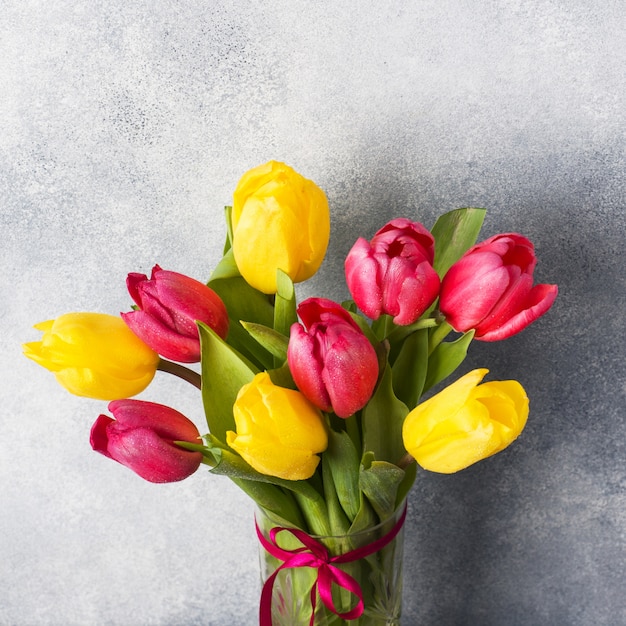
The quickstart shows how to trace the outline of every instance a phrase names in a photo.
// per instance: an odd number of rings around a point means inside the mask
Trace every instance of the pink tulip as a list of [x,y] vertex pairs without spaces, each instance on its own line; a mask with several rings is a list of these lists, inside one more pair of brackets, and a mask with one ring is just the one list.
[[333,411],[340,417],[347,418],[366,404],[372,395],[378,376],[378,362],[375,350],[348,312],[335,302],[321,298],[310,298],[299,304],[298,313],[306,329],[298,323],[292,324],[288,349],[288,363],[295,383],[308,400],[321,409],[328,412]]
[[439,306],[447,321],[456,331],[465,332],[475,328],[475,338],[485,341],[494,341],[507,338],[519,332],[546,312],[555,300],[558,290],[556,285],[540,284],[533,286],[533,272],[537,261],[533,244],[526,238],[514,232],[494,236],[468,250],[448,271],[442,281]]
[[200,321],[208,325],[222,338],[226,338],[229,323],[227,310],[218,295],[206,285],[192,278],[175,272],[163,270],[155,264],[150,280],[145,274],[129,273],[127,280],[128,291],[140,310],[120,314],[131,330],[151,348],[165,358],[181,362],[198,362],[200,358],[200,344],[196,321]]
[[199,443],[199,432],[193,423],[179,412],[169,407],[155,403],[131,399],[111,401],[108,406],[115,419],[100,414],[91,430],[90,442],[93,449],[131,469],[145,480],[156,483],[175,482],[188,477],[198,469],[202,459],[201,453],[189,451],[175,445],[173,441],[186,441],[192,443]]
[[345,263],[347,285],[356,304],[370,319],[376,319],[383,314],[391,315],[395,324],[408,325],[417,320],[436,299],[440,283],[439,278],[432,266],[434,258],[434,239],[430,232],[422,225],[404,218],[399,218],[391,221],[378,231],[370,242],[360,237],[347,256]]

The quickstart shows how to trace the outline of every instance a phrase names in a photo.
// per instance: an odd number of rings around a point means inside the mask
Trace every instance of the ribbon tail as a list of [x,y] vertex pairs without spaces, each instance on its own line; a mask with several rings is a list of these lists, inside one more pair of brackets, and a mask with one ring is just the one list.
[[[361,588],[357,580],[350,575],[338,568],[332,565],[323,565],[319,567],[318,578],[318,585],[321,600],[326,607],[335,614],[344,620],[352,620],[362,616],[364,609],[363,596]],[[332,595],[332,588],[333,582],[350,593],[358,598],[358,602],[356,606],[347,612],[340,612],[335,606]]]
[[315,626],[315,616],[317,600],[317,581],[311,588],[310,596],[311,610],[311,615],[310,619],[309,626]]
[[266,581],[262,588],[259,613],[259,626],[272,626],[272,602],[273,588],[275,580],[282,567],[282,566],[275,570],[275,571]]

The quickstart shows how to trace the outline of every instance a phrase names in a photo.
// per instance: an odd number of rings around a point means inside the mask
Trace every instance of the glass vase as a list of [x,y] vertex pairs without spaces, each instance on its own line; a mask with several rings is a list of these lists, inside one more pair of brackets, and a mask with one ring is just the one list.
[[[390,518],[379,524],[352,534],[336,536],[322,536],[308,535],[298,530],[289,530],[266,510],[258,508],[256,516],[262,587],[260,617],[260,626],[399,626],[402,606],[403,524],[407,506],[403,503]],[[324,581],[333,580],[331,585],[326,584],[326,593]],[[362,604],[359,608],[359,594],[362,598]]]

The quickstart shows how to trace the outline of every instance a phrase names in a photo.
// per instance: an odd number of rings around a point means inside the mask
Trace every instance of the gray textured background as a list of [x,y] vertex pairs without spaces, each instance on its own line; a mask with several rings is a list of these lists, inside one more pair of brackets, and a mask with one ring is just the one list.
[[[218,259],[223,237],[222,209],[242,172],[271,158],[287,161],[326,190],[332,209],[332,237],[327,261],[302,294],[344,298],[342,260],[358,234],[369,236],[389,218],[405,214],[430,226],[441,211],[467,205],[488,207],[484,236],[515,229],[534,240],[539,254],[538,280],[560,283],[561,293],[552,311],[523,334],[500,343],[476,345],[465,368],[488,365],[497,378],[519,378],[531,395],[531,418],[522,438],[505,452],[455,476],[421,475],[411,495],[406,547],[405,624],[477,626],[626,625],[625,563],[626,501],[624,307],[626,20],[622,1],[510,0],[504,2],[353,0],[343,2],[288,0],[137,1],[3,0],[0,15],[0,196],[2,239],[0,494],[0,625],[253,625],[256,621],[258,586],[251,503],[225,480],[202,471],[182,483],[155,487],[89,449],[88,428],[106,404],[65,394],[49,374],[21,356],[19,343],[39,338],[30,325],[71,310],[124,311],[130,306],[123,282],[128,271],[148,271],[154,263],[205,279]],[[203,417],[194,389],[160,374],[142,398],[173,403],[200,425]]]

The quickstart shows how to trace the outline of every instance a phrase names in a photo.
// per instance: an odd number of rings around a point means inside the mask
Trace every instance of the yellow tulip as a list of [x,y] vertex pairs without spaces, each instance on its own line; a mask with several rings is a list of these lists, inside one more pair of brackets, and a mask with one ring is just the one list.
[[283,163],[271,161],[247,172],[240,180],[234,193],[232,212],[233,254],[240,273],[249,284],[264,293],[276,293],[276,275],[278,268],[289,275],[293,282],[301,282],[315,274],[322,262],[328,245],[330,232],[330,214],[327,199],[323,191],[314,183]]
[[266,372],[261,372],[248,384],[242,387],[233,406],[233,411],[237,432],[227,431],[227,444],[242,456],[254,469],[263,474],[290,480],[304,480],[312,476],[320,460],[318,454],[326,449],[328,442],[327,433],[322,415],[300,392],[274,385]]
[[488,369],[477,369],[470,372],[418,406],[407,415],[403,427],[403,440],[406,449],[425,470],[442,473],[453,473],[504,449],[518,437],[526,423],[529,410],[529,401],[523,388],[516,380],[496,381],[479,384],[487,373]]
[[120,317],[97,313],[69,313],[52,320],[37,324],[35,328],[43,332],[42,341],[23,344],[24,355],[53,372],[58,382],[72,394],[103,400],[123,399],[138,394],[146,388],[154,376],[159,360],[159,355],[141,341],[126,325]]

